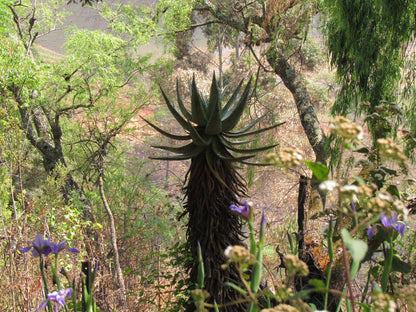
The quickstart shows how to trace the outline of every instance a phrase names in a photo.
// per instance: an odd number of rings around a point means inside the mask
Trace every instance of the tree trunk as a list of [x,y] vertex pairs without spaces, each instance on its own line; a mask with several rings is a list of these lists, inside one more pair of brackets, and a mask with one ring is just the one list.
[[[326,282],[326,274],[328,270],[329,258],[328,251],[322,246],[325,246],[322,236],[320,232],[323,225],[324,220],[320,219],[312,220],[310,217],[323,210],[321,197],[317,190],[313,188],[313,184],[310,177],[301,176],[299,182],[298,207],[298,242],[299,258],[307,264],[309,269],[310,273],[307,277],[297,277],[295,280],[295,287],[297,291],[305,290],[311,287],[308,282],[312,279],[318,279]],[[332,265],[332,273],[329,288],[337,290],[341,293],[344,287],[346,279],[342,258],[334,254],[334,262]],[[315,304],[318,309],[323,309],[324,293],[312,292],[309,296],[308,302]],[[336,311],[338,304],[340,298],[330,293],[328,297],[328,302],[327,311]]]
[[[66,164],[61,145],[62,137],[59,115],[53,116],[48,115],[42,108],[38,107],[36,103],[30,103],[29,107],[34,107],[34,109],[30,109],[21,97],[20,88],[13,86],[9,88],[18,104],[21,120],[21,124],[22,128],[25,132],[26,137],[31,144],[40,154],[42,158],[45,171],[50,175],[59,163],[66,167]],[[66,182],[62,189],[62,193],[66,201],[70,199],[72,191],[78,193],[82,203],[83,219],[94,224],[95,220],[91,207],[79,186],[70,173],[68,172]],[[87,228],[87,233],[88,237],[92,237],[92,231]]]
[[316,157],[316,161],[325,164],[329,156],[329,152],[326,146],[327,139],[321,127],[313,106],[311,102],[311,98],[307,90],[305,80],[295,70],[289,63],[285,57],[272,46],[270,46],[266,53],[268,62],[275,72],[282,80],[285,85],[293,95],[300,119],[302,125]]
[[111,239],[114,255],[114,263],[118,281],[119,287],[121,291],[121,302],[123,307],[127,307],[126,297],[126,293],[124,279],[120,264],[119,257],[117,242],[117,237],[114,219],[114,217],[110,207],[109,206],[105,194],[103,184],[102,175],[100,174],[98,178],[98,182],[100,195],[108,216],[110,224],[110,231]]
[[[239,299],[243,296],[230,286],[223,285],[229,280],[237,284],[240,279],[237,269],[231,264],[226,270],[222,269],[222,265],[228,261],[223,252],[228,246],[243,245],[242,219],[229,209],[230,205],[237,202],[239,198],[244,197],[246,193],[245,181],[238,173],[231,162],[219,159],[212,160],[212,168],[207,164],[206,155],[202,153],[192,160],[187,176],[187,184],[185,188],[186,202],[184,206],[185,212],[188,216],[187,238],[187,247],[192,256],[192,260],[185,264],[186,268],[190,270],[190,286],[192,290],[197,282],[198,266],[197,244],[200,243],[205,271],[205,283],[204,288],[212,296],[208,299],[212,304],[214,299],[220,305],[233,302]],[[219,310],[223,312],[234,312],[245,311],[245,303],[223,307]],[[186,311],[195,311],[195,307],[191,301]],[[221,177],[223,182],[218,181],[217,176]],[[218,174],[213,174],[212,170]]]

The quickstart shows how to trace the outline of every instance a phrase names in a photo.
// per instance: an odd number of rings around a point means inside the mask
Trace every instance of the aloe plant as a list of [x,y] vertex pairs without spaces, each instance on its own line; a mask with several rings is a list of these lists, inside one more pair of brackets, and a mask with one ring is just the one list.
[[[180,141],[191,141],[178,147],[166,146],[152,146],[175,154],[173,155],[151,157],[160,160],[180,160],[191,159],[191,164],[187,174],[184,189],[185,196],[184,211],[183,215],[188,215],[187,240],[188,250],[192,256],[192,262],[186,264],[190,272],[190,284],[195,285],[198,281],[198,250],[197,246],[199,241],[204,257],[204,265],[205,271],[204,288],[211,294],[211,298],[219,304],[229,303],[240,298],[239,294],[233,289],[224,285],[227,280],[239,281],[238,272],[230,266],[226,271],[220,268],[227,260],[224,255],[224,251],[228,245],[243,245],[242,225],[241,219],[229,209],[230,205],[237,202],[239,198],[246,196],[247,191],[245,179],[237,172],[234,163],[259,164],[248,161],[259,152],[270,149],[277,145],[273,145],[256,148],[243,148],[238,146],[252,142],[252,139],[239,140],[241,138],[258,134],[281,125],[280,123],[261,129],[252,129],[264,116],[258,118],[239,130],[235,129],[246,107],[250,96],[251,78],[245,87],[240,97],[238,96],[243,86],[243,79],[223,107],[224,94],[220,90],[214,73],[208,100],[198,89],[194,77],[191,84],[191,110],[186,109],[177,81],[177,105],[173,104],[161,88],[161,91],[170,112],[186,132],[182,135],[173,134],[164,130],[147,120],[144,120],[156,130],[168,138]],[[220,311],[241,311],[241,305],[223,307]],[[189,306],[189,311],[194,311],[194,307]]]

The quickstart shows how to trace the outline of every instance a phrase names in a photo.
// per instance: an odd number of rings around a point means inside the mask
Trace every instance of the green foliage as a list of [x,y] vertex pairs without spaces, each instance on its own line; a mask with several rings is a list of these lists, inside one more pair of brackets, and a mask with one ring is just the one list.
[[415,17],[416,1],[389,0],[372,0],[363,2],[323,1],[327,15],[326,28],[327,44],[331,58],[332,65],[337,68],[337,74],[341,84],[341,90],[338,98],[333,108],[333,113],[345,115],[351,111],[364,112],[367,116],[377,118],[377,120],[367,119],[367,123],[373,135],[375,143],[377,138],[386,137],[394,128],[380,128],[380,124],[386,125],[386,122],[380,123],[378,116],[380,110],[386,110],[391,103],[397,100],[398,83],[402,73],[403,62],[402,45],[412,40],[412,34],[415,28]]
[[120,35],[127,35],[133,49],[140,52],[138,48],[142,45],[148,44],[157,29],[157,25],[154,19],[151,17],[152,9],[144,5],[139,6],[128,4],[123,4],[118,6],[114,10],[109,4],[103,3],[98,9],[102,17],[108,21],[110,29],[114,32]]
[[4,36],[5,35],[9,33],[9,29],[11,28],[12,24],[11,22],[12,18],[12,14],[8,6],[12,4],[14,0],[5,0],[0,2],[0,35]]
[[361,261],[364,259],[367,252],[368,248],[367,244],[364,241],[352,238],[349,233],[346,229],[342,229],[341,231],[341,235],[344,242],[348,250],[350,251],[352,259],[353,260],[351,265],[350,272],[351,279],[354,279],[359,269]]
[[318,66],[323,64],[325,60],[325,55],[323,50],[316,41],[313,36],[309,35],[301,46],[300,55],[299,54],[301,64],[309,70],[315,70]]
[[29,57],[28,57],[24,46],[20,41],[13,37],[2,37],[0,40],[0,69],[2,74],[0,76],[0,89],[4,90],[8,90],[9,88],[27,86],[22,92],[23,97],[29,97],[28,88],[36,88],[38,77],[37,69],[39,70],[35,61]]

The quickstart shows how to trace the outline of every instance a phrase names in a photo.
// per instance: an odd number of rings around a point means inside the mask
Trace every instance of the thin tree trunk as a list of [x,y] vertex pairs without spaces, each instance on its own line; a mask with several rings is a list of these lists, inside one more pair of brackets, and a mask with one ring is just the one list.
[[222,92],[223,90],[223,35],[222,35],[219,30],[218,36],[219,34],[217,41],[218,50],[219,60],[219,87]]
[[99,189],[100,195],[104,206],[108,215],[110,224],[110,231],[111,239],[114,255],[114,261],[119,287],[122,293],[121,300],[123,306],[127,308],[126,295],[125,286],[123,274],[121,268],[119,259],[119,255],[117,243],[117,237],[114,219],[114,217],[110,207],[107,201],[104,190],[103,183],[102,175],[100,174],[98,179]]
[[267,51],[267,58],[268,62],[275,72],[282,80],[285,85],[293,95],[300,119],[302,125],[316,157],[316,161],[325,164],[329,156],[327,145],[326,147],[327,139],[321,127],[313,106],[311,102],[311,98],[307,90],[305,81],[295,70],[289,63],[285,57],[278,50],[271,46]]
[[[298,207],[298,232],[299,236],[298,241],[299,258],[307,264],[310,272],[307,277],[297,277],[295,280],[295,287],[298,292],[310,288],[309,281],[315,279],[326,281],[326,273],[328,269],[329,257],[328,252],[324,247],[319,229],[322,229],[322,219],[314,220],[309,218],[323,210],[321,197],[316,189],[313,188],[313,183],[311,178],[301,175],[299,182]],[[345,276],[344,267],[342,262],[343,258],[335,255],[335,259],[332,268],[331,278],[329,288],[337,290],[341,293],[345,284]],[[316,292],[310,292],[308,302],[315,304],[318,309],[323,309],[324,294]],[[339,297],[330,292],[327,311],[335,311],[338,305]]]

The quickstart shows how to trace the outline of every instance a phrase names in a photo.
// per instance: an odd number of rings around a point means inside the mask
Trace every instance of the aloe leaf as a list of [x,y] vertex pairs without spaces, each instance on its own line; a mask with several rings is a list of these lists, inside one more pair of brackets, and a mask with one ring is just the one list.
[[192,119],[192,115],[191,114],[186,108],[184,105],[180,91],[179,81],[178,79],[176,80],[177,86],[177,97],[178,105],[184,117],[190,120]]
[[165,156],[153,156],[149,157],[150,159],[157,160],[175,161],[178,161],[190,159],[198,155],[198,154],[194,155],[183,155]]
[[271,145],[257,148],[247,149],[240,149],[232,147],[226,147],[233,151],[239,153],[245,154],[246,153],[255,153],[263,151],[270,149],[271,149],[277,146],[279,144],[275,144]]
[[158,160],[162,160],[175,161],[184,160],[193,158],[197,156],[202,152],[203,152],[204,148],[200,147],[196,147],[191,153],[179,155],[165,156],[153,156],[149,158],[151,159]]
[[242,145],[254,142],[255,141],[259,139],[255,138],[244,140],[239,140],[235,141],[227,140],[224,138],[224,139],[228,144],[233,145]]
[[255,154],[251,154],[251,155],[244,156],[240,156],[236,157],[235,156],[227,157],[221,157],[221,159],[233,162],[239,162],[241,163],[247,160],[256,156]]
[[253,162],[245,161],[241,161],[242,164],[254,166],[270,166],[270,163],[265,163]]
[[184,119],[180,113],[176,108],[176,107],[172,105],[169,99],[161,87],[160,89],[161,91],[166,103],[169,110],[172,114],[173,116],[184,129],[188,130],[188,122]]
[[236,138],[253,135],[261,133],[277,127],[280,126],[286,122],[280,122],[282,123],[278,123],[271,126],[256,130],[249,132],[243,132],[239,131],[235,132],[223,132],[223,135],[230,138]]
[[242,128],[237,131],[232,132],[235,133],[245,132],[249,130],[253,127],[262,119],[268,114],[266,113],[261,116],[257,118],[251,122],[246,126]]
[[216,77],[215,73],[214,71],[210,90],[209,100],[208,104],[207,115],[208,117],[211,116],[213,109],[220,99],[221,95],[222,95],[220,91]]
[[195,80],[195,75],[193,78],[191,87],[192,87],[191,101],[192,121],[201,126],[205,126],[207,120],[206,113],[203,101],[204,101],[201,96],[197,87]]
[[222,145],[223,144],[226,148],[230,149],[233,149],[234,148],[232,143],[226,139],[222,136],[218,136],[218,138]]
[[211,142],[212,138],[210,137],[207,138],[209,139],[204,139],[199,133],[195,127],[190,123],[188,123],[189,132],[195,145],[200,146],[208,146]]
[[243,84],[244,80],[245,79],[242,79],[237,87],[231,97],[228,101],[227,103],[222,110],[221,114],[222,114],[223,117],[229,110],[232,106],[237,97],[238,94]]
[[212,150],[216,156],[222,159],[228,158],[233,156],[230,153],[222,143],[220,142],[218,137],[214,137],[211,144]]
[[228,112],[224,114],[223,119],[223,131],[229,131],[235,127],[239,121],[243,113],[245,108],[247,105],[250,91],[251,87],[252,78],[251,77],[241,97],[237,103]]
[[168,132],[160,128],[149,121],[142,117],[141,117],[144,121],[160,133],[165,136],[172,139],[177,140],[190,140],[191,138],[192,137],[188,134],[189,135],[175,135]]
[[222,125],[220,111],[221,107],[220,98],[220,92],[214,73],[213,81],[211,87],[210,97],[208,109],[209,113],[209,119],[205,128],[205,133],[209,135],[216,135],[221,133],[222,129]]
[[173,153],[180,154],[189,154],[193,152],[194,150],[198,148],[193,142],[191,143],[183,146],[177,147],[168,146],[156,145],[152,145],[153,148],[156,148],[169,151]]

